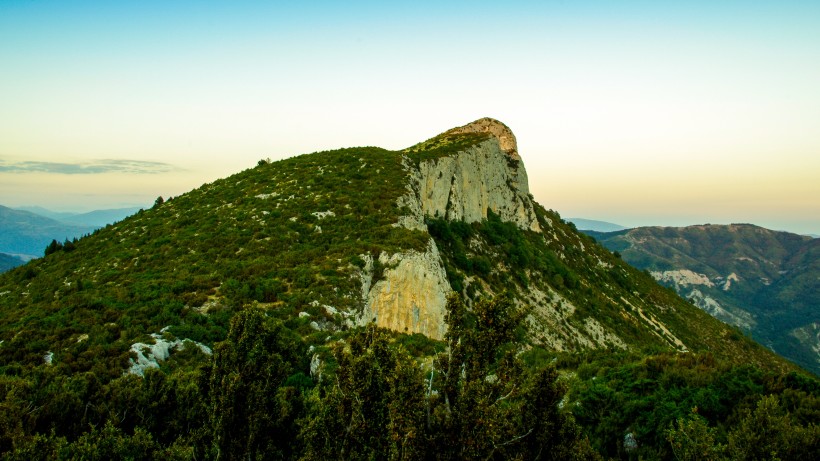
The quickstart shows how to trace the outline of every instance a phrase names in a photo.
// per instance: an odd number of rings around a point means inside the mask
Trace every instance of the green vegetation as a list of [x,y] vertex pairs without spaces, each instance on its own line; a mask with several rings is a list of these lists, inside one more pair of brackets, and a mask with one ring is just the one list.
[[[600,455],[622,459],[766,459],[813,459],[820,449],[820,382],[795,373],[783,375],[720,362],[708,354],[662,354],[644,358],[629,354],[594,353],[556,356],[545,365],[527,359],[517,335],[523,315],[506,296],[476,302],[471,310],[455,295],[448,300],[448,333],[444,343],[430,345],[434,353],[414,358],[403,345],[409,338],[370,326],[346,332],[329,350],[311,352],[301,336],[259,308],[245,308],[233,316],[226,340],[217,343],[212,361],[176,359],[173,367],[146,371],[145,376],[122,375],[105,383],[91,372],[66,376],[53,367],[40,367],[28,373],[0,375],[0,451],[5,459],[470,459],[596,459]],[[311,370],[311,357],[323,357],[324,364]]]
[[[488,210],[486,221],[471,223],[427,219],[428,233],[395,225],[408,211],[397,206],[398,198],[408,192],[407,167],[464,150],[486,139],[484,134],[445,134],[400,153],[369,147],[315,153],[276,162],[262,160],[253,168],[174,198],[158,198],[152,207],[76,241],[52,242],[43,258],[0,275],[0,456],[9,459],[590,459],[600,457],[659,459],[703,454],[755,458],[740,451],[762,434],[753,422],[789,430],[790,434],[763,447],[785,457],[815,451],[818,384],[737,331],[726,327],[564,223],[556,212],[534,206],[540,232],[521,229]],[[448,280],[455,291],[447,303],[447,333],[443,340],[351,325],[363,306],[363,280],[377,282],[392,268],[379,263],[379,255],[425,249],[431,236],[440,250]],[[156,348],[156,362],[149,361],[147,348]],[[163,344],[170,355],[162,361]]]
[[820,288],[820,240],[794,234],[774,231],[747,224],[711,225],[670,228],[647,227],[609,233],[590,232],[606,247],[621,254],[626,261],[640,269],[655,271],[665,271],[686,269],[708,276],[712,285],[666,283],[681,295],[703,306],[702,299],[707,296],[719,303],[725,311],[715,313],[720,319],[739,326],[761,342],[816,374],[820,373],[820,358],[814,349],[819,345],[812,325],[820,322],[818,295]]
[[[568,405],[596,449],[605,456],[627,459],[814,459],[820,450],[820,382],[797,373],[777,374],[746,365],[733,365],[717,360],[709,353],[691,354],[660,354],[644,358],[634,357],[590,356],[574,369],[578,378],[569,394]],[[627,433],[634,444],[627,444]]]
[[299,336],[258,308],[243,309],[233,317],[227,339],[217,344],[212,362],[169,370],[149,370],[143,378],[127,374],[103,384],[91,373],[66,378],[45,367],[25,377],[3,375],[0,388],[5,397],[0,425],[0,451],[9,459],[157,459],[517,459],[592,459],[596,457],[570,415],[557,407],[565,391],[554,368],[527,368],[515,355],[514,334],[519,316],[508,299],[478,302],[470,312],[456,296],[447,303],[451,327],[445,351],[435,354],[426,374],[391,333],[371,326],[353,331],[331,349],[333,366],[324,366],[321,379],[307,378],[307,347]]
[[[360,255],[424,248],[427,238],[423,233],[393,226],[400,213],[395,199],[404,192],[404,172],[399,154],[376,148],[360,148],[318,153],[258,166],[173,199],[157,202],[155,206],[76,242],[52,243],[48,256],[5,274],[0,283],[0,363],[29,368],[41,364],[43,355],[53,350],[55,362],[76,373],[98,367],[101,374],[115,376],[128,365],[130,343],[144,341],[147,334],[171,325],[170,332],[180,337],[212,344],[225,336],[227,318],[239,307],[256,301],[272,308],[279,319],[292,318],[301,311],[315,311],[314,303],[352,311],[360,307],[360,284],[355,276]],[[83,335],[88,335],[88,341],[77,341]],[[367,200],[359,194],[367,189]]]

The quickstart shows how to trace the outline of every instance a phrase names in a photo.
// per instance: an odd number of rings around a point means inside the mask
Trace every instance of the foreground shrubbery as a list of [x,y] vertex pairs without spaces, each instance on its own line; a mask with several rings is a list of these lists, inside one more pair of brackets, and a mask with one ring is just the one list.
[[506,299],[479,302],[470,311],[455,297],[449,303],[447,350],[434,356],[428,367],[422,367],[388,332],[372,327],[359,329],[333,347],[319,379],[307,378],[307,352],[301,338],[257,308],[242,310],[232,320],[227,340],[217,345],[212,363],[192,370],[149,370],[144,377],[124,376],[103,384],[88,374],[68,377],[35,371],[25,376],[3,376],[0,390],[5,397],[0,425],[0,447],[9,459],[81,458],[86,459],[505,459],[588,459],[595,456],[570,414],[558,409],[564,390],[553,367],[529,369],[517,357],[513,341],[520,316]]
[[[608,354],[557,357],[553,365],[543,366],[543,354],[520,352],[515,332],[523,316],[506,297],[476,302],[471,310],[455,297],[448,302],[448,332],[444,345],[410,337],[395,342],[392,333],[371,326],[354,331],[327,351],[323,365],[308,378],[311,355],[301,337],[259,308],[245,308],[232,318],[227,339],[216,346],[212,361],[204,365],[150,370],[142,377],[128,375],[104,382],[91,373],[64,375],[51,366],[0,375],[0,449],[6,459],[539,459],[593,459],[601,456],[634,459],[811,459],[818,453],[819,383],[797,374],[776,377],[753,368],[724,366],[709,355],[662,354],[647,358]],[[434,353],[420,363],[402,344]],[[566,382],[575,383],[566,395]]]

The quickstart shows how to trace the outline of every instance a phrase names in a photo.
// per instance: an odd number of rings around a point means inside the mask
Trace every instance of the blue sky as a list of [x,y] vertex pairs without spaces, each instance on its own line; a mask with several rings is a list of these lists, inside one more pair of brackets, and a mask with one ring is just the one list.
[[275,159],[319,150],[362,145],[399,149],[482,116],[496,117],[514,129],[536,200],[566,216],[608,220],[626,225],[750,222],[772,228],[820,234],[820,4],[816,2],[400,2],[205,2],[0,0],[0,204],[82,210],[152,203],[156,195],[172,196],[254,165],[259,158]]

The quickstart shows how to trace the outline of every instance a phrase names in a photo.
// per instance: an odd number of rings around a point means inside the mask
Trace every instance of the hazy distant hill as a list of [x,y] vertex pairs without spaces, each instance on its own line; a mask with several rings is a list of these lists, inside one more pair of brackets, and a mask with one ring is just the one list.
[[625,260],[639,268],[649,270],[656,279],[676,289],[681,295],[718,318],[749,331],[759,340],[783,355],[820,374],[820,240],[805,236],[771,230],[747,224],[690,226],[681,228],[665,227],[644,227],[611,233],[588,232],[610,249],[620,252]]
[[12,268],[16,267],[25,263],[25,261],[19,257],[3,253],[0,253],[0,272],[4,272]]
[[601,232],[611,232],[626,229],[626,227],[612,223],[603,221],[580,218],[568,218],[565,220],[572,223],[580,230],[589,230]]
[[61,241],[68,239],[78,238],[93,231],[97,226],[70,225],[26,211],[16,210],[0,205],[0,252],[27,255],[34,257],[41,257],[47,245],[53,240]]
[[68,224],[75,225],[101,227],[121,220],[139,211],[140,207],[128,207],[124,208],[96,210],[84,213],[62,212],[56,212],[42,207],[34,206],[18,207],[16,209],[30,212]]

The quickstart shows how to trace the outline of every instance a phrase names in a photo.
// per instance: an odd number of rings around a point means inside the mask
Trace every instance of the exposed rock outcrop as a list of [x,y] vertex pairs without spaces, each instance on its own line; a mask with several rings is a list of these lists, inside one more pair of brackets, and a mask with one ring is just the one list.
[[495,119],[486,117],[470,123],[466,125],[449,130],[444,134],[479,133],[489,133],[498,140],[499,145],[502,150],[514,160],[521,160],[517,150],[517,140],[510,128],[501,122]]
[[[517,150],[515,137],[509,128],[497,120],[485,118],[446,132],[442,136],[466,133],[490,133],[489,138],[460,152],[423,161],[417,165],[407,159],[403,162],[408,172],[407,193],[398,199],[398,206],[408,211],[396,224],[412,229],[426,231],[425,216],[474,222],[486,219],[489,210],[524,229],[540,231],[529,192],[527,175]],[[451,289],[435,242],[431,238],[424,253],[412,251],[379,256],[379,262],[384,268],[382,280],[372,282],[372,259],[367,259],[362,284],[362,295],[365,305],[358,323],[374,322],[380,326],[407,333],[421,333],[436,339],[442,339],[446,330],[445,317],[446,298]]]
[[451,291],[436,244],[431,237],[425,252],[412,251],[397,253],[392,255],[380,254],[378,262],[384,268],[380,279],[374,281],[374,260],[367,257],[363,275],[363,295],[367,301],[358,323],[362,324],[372,322],[381,327],[408,333],[420,333],[435,339],[443,339],[446,330],[445,317],[446,296]]
[[507,126],[493,119],[485,118],[449,131],[442,135],[476,132],[487,132],[493,135],[489,139],[455,154],[420,162],[418,166],[405,162],[411,176],[407,194],[399,200],[399,205],[410,209],[410,215],[402,218],[399,224],[410,228],[423,229],[423,220],[425,216],[472,222],[480,221],[487,218],[487,213],[490,209],[503,220],[512,222],[524,229],[536,231],[540,230],[529,191],[527,173],[518,153],[515,138]]

